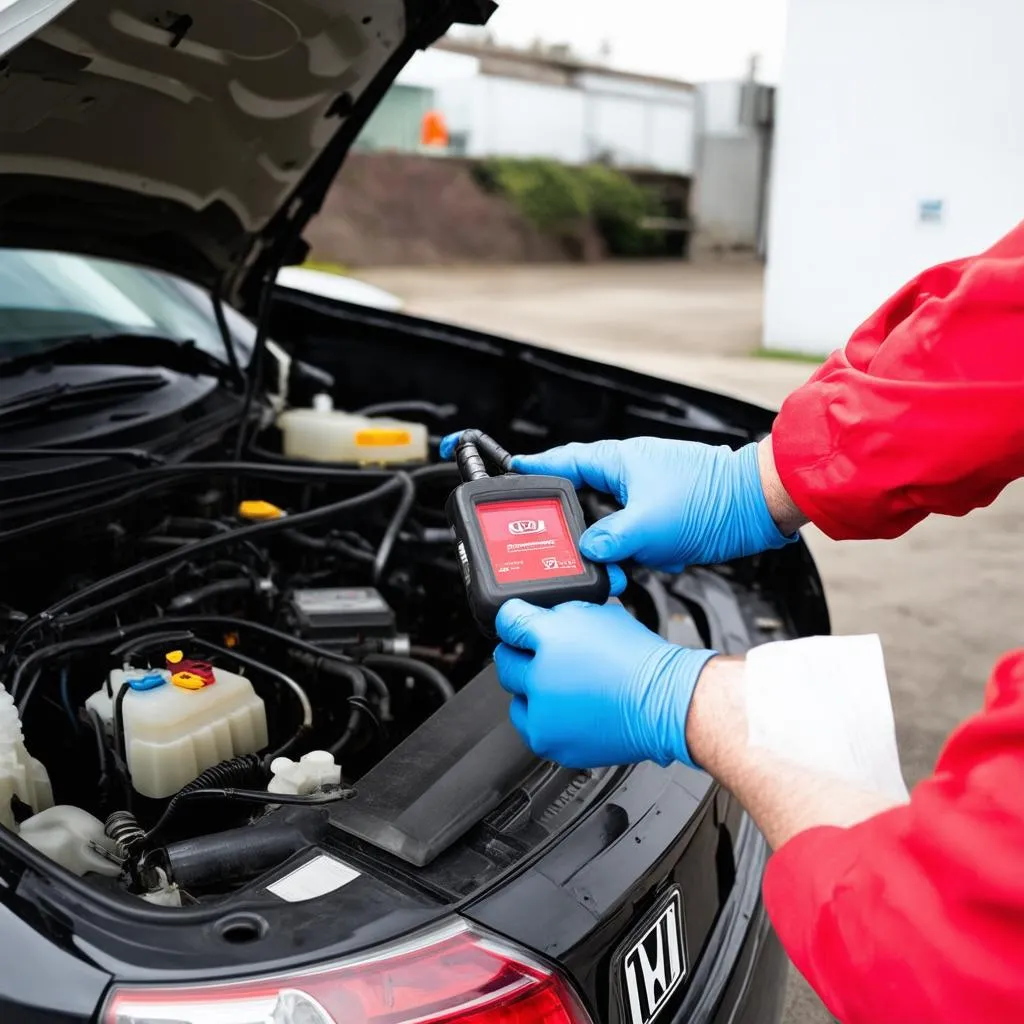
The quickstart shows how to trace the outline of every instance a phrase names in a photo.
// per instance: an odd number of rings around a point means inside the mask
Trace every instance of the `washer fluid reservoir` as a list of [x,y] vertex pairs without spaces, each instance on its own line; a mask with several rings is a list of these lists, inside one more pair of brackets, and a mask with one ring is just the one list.
[[428,454],[428,432],[425,424],[393,419],[362,416],[334,409],[329,395],[317,395],[312,408],[287,410],[278,416],[277,425],[282,432],[284,455],[320,462],[360,464],[391,465],[425,462]]

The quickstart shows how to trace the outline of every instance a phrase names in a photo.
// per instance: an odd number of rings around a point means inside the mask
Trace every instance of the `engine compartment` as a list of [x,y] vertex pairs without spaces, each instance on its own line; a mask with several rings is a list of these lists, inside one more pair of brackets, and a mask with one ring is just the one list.
[[[0,500],[0,557],[7,570],[0,584],[0,683],[0,822],[44,855],[105,892],[177,908],[228,898],[325,836],[392,859],[390,871],[432,865],[421,881],[454,897],[494,878],[596,800],[608,773],[578,773],[537,762],[514,735],[491,664],[493,642],[481,636],[470,614],[443,504],[459,477],[454,465],[425,459],[393,467],[314,462],[282,454],[282,434],[271,427],[235,461],[217,444],[185,462],[148,464],[134,451],[105,476],[76,459],[44,491]],[[634,570],[622,603],[646,625],[677,643],[736,650],[795,632],[785,612],[797,574],[782,570],[783,560],[807,557],[791,551],[673,577]],[[615,510],[607,500],[589,491],[581,496],[588,522]],[[529,445],[530,436],[512,428],[513,444]],[[466,800],[467,784],[483,793]]]
[[[8,746],[29,752],[28,767],[44,765],[55,807],[33,806],[23,782],[7,823],[43,851],[75,849],[53,855],[65,866],[152,901],[185,902],[232,890],[252,876],[248,869],[226,876],[210,846],[208,878],[190,868],[191,889],[174,886],[165,851],[180,842],[248,826],[272,809],[344,800],[357,781],[484,668],[493,648],[471,624],[443,511],[443,500],[457,478],[453,466],[435,463],[395,470],[305,464],[265,451],[242,462],[208,461],[146,468],[4,504],[0,554],[6,567],[0,600],[4,636],[3,681],[21,717],[22,748],[15,719]],[[305,821],[300,808],[266,841],[281,852],[323,823],[323,811]],[[25,778],[25,766],[14,763],[8,774]]]

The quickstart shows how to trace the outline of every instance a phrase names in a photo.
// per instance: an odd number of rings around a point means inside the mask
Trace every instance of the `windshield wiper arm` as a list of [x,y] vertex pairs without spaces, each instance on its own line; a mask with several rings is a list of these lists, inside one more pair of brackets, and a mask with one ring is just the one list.
[[11,376],[40,365],[108,364],[161,367],[191,375],[211,376],[221,381],[232,380],[232,375],[227,364],[199,348],[194,340],[177,341],[163,336],[140,333],[97,333],[61,337],[37,351],[0,360],[0,375]]
[[97,405],[105,405],[117,399],[139,395],[154,391],[167,385],[168,379],[158,373],[136,374],[112,379],[80,383],[58,382],[0,401],[0,420],[25,417],[35,420],[46,414],[57,412],[81,412]]

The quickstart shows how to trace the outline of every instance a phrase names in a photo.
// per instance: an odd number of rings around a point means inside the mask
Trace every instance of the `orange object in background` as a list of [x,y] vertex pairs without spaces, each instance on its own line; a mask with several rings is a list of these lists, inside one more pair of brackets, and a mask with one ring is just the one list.
[[446,148],[449,144],[449,135],[445,118],[440,111],[431,110],[425,113],[421,122],[421,145],[428,147]]

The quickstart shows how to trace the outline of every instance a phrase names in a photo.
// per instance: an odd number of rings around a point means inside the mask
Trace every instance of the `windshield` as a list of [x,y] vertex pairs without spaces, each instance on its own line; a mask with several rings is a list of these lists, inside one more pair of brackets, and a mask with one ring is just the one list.
[[[0,249],[0,360],[35,353],[72,336],[96,334],[150,334],[178,341],[194,341],[197,347],[222,361],[227,358],[209,294],[199,287],[164,272],[93,257],[47,251]],[[235,310],[225,307],[226,317],[243,365],[247,362],[255,334],[254,325]]]

